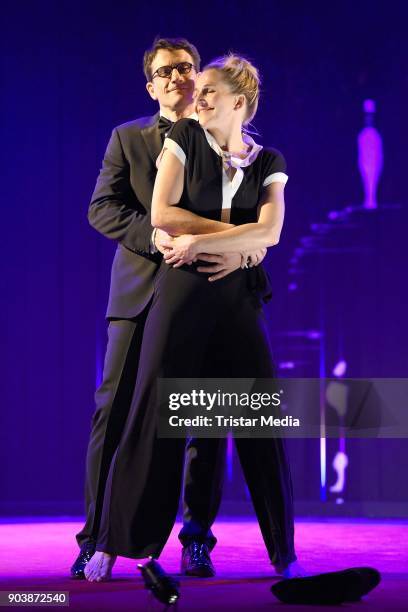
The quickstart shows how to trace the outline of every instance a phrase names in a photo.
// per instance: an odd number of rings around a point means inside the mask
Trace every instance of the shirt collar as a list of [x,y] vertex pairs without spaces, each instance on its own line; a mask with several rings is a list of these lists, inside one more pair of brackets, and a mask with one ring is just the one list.
[[245,133],[242,136],[244,143],[250,145],[250,149],[244,158],[237,157],[232,155],[228,152],[221,149],[215,138],[204,128],[203,129],[207,141],[210,146],[219,156],[223,158],[223,164],[237,168],[247,167],[252,164],[256,159],[259,153],[263,148],[263,146],[256,143],[250,135]]
[[[190,119],[194,119],[198,121],[198,116],[196,112],[193,113],[187,117],[185,118]],[[166,114],[161,111],[160,112],[160,116],[163,117],[169,121],[170,121],[173,123],[175,122],[173,121],[166,116]]]

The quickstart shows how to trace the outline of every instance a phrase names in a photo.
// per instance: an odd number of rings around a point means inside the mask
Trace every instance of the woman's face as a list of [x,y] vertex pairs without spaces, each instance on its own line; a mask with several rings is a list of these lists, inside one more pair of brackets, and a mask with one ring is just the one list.
[[236,118],[237,113],[234,109],[236,105],[238,97],[236,94],[232,94],[229,87],[223,80],[219,71],[212,69],[208,69],[198,75],[196,86],[197,90],[196,99],[196,108],[200,124],[207,129],[222,128],[224,129],[231,124],[231,120]]

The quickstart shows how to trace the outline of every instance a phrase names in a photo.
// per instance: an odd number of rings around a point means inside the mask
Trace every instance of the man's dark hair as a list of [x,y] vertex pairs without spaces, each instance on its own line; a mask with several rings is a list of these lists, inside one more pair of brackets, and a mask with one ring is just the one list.
[[162,38],[156,37],[151,48],[145,51],[143,61],[143,68],[147,81],[150,81],[152,76],[151,65],[158,51],[162,49],[171,51],[180,50],[185,50],[192,58],[196,71],[199,71],[201,59],[196,47],[186,39],[182,38]]

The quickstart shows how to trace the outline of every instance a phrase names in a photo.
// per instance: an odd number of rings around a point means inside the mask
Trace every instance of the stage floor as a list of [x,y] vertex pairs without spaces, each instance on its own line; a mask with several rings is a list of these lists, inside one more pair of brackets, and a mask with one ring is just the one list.
[[[108,583],[92,583],[70,580],[69,568],[78,552],[74,535],[82,527],[81,523],[68,520],[64,522],[1,522],[0,527],[0,591],[69,591],[71,610],[107,611],[134,610],[161,610],[164,606],[152,600],[145,590],[134,560],[120,558],[115,566],[113,580]],[[362,603],[348,604],[342,607],[372,610],[408,610],[408,522],[401,521],[337,520],[308,520],[296,521],[296,544],[299,561],[312,573],[342,569],[346,567],[372,565],[382,573],[382,582],[376,590],[365,598]],[[219,541],[212,555],[218,576],[211,579],[181,578],[181,596],[177,611],[256,610],[280,609],[311,610],[308,606],[285,606],[279,603],[270,592],[270,586],[278,579],[270,565],[257,524],[253,520],[218,520],[213,530]],[[169,573],[177,574],[179,570],[180,550],[177,535],[180,526],[177,524],[159,561]],[[323,611],[330,608],[318,607]]]

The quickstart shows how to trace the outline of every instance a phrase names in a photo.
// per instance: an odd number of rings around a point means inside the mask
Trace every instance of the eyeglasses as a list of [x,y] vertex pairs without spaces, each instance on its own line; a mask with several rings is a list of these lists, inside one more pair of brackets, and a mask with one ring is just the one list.
[[170,78],[174,69],[176,69],[179,74],[182,75],[190,73],[191,69],[196,67],[189,62],[180,62],[180,63],[159,67],[153,74],[151,78],[152,80],[157,76],[164,78]]

